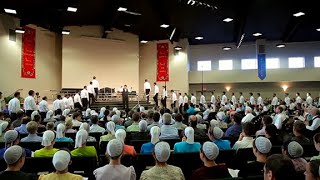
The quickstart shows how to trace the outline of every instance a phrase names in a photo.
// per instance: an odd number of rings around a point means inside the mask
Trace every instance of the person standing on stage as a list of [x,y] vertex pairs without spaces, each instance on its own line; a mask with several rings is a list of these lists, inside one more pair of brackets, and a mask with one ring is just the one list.
[[226,93],[224,90],[221,98],[221,105],[224,105],[222,106],[226,105],[228,99],[227,98]]
[[95,95],[95,99],[97,99],[99,90],[100,89],[99,84],[99,82],[97,81],[95,76],[93,76],[92,84],[94,88]]
[[159,88],[156,82],[154,82],[154,94],[155,94],[153,98],[155,102],[155,106],[158,107],[158,100]]
[[86,110],[88,107],[89,98],[89,94],[87,90],[87,86],[84,86],[84,88],[81,92],[80,95],[83,108],[83,110]]
[[203,92],[201,92],[200,100],[199,104],[201,108],[202,107],[206,104],[205,95],[204,97]]
[[74,104],[74,108],[78,108],[78,109],[82,110],[82,101],[80,96],[78,92],[74,95],[73,99],[74,101],[73,100]]
[[149,103],[149,95],[151,90],[151,86],[147,79],[145,79],[144,87],[144,91],[146,95],[147,99],[147,103]]
[[179,93],[179,98],[178,102],[179,108],[179,112],[182,113],[183,103],[184,105],[184,99],[181,93]]
[[162,103],[163,108],[164,108],[168,107],[166,105],[167,93],[166,86],[163,86],[162,95],[161,103]]
[[192,103],[195,107],[196,103],[196,98],[192,92],[191,95],[191,105]]
[[49,110],[47,101],[47,97],[45,95],[42,99],[42,101],[40,101],[39,106],[40,115],[42,120],[44,120],[46,117],[46,115]]
[[12,121],[17,119],[17,115],[16,113],[21,109],[20,100],[19,101],[20,96],[20,92],[15,92],[14,94],[14,98],[10,100],[8,104],[8,108],[10,116],[10,118]]
[[171,98],[172,102],[171,106],[172,110],[175,106],[176,107],[177,96],[175,92],[173,91],[175,90],[171,90],[172,95]]
[[124,85],[124,87],[122,91],[123,105],[124,110],[129,109],[129,95],[128,97],[129,93],[129,92],[127,88],[127,85]]
[[90,85],[87,86],[87,90],[89,94],[89,106],[90,108],[93,102],[94,104],[95,98],[93,97],[95,97],[94,93],[95,94],[94,88],[92,84],[94,83],[90,82]]
[[33,111],[37,111],[38,108],[37,108],[34,97],[35,92],[32,90],[31,89],[28,93],[29,96],[25,98],[24,103],[24,109],[26,113],[27,116],[31,117],[31,115]]

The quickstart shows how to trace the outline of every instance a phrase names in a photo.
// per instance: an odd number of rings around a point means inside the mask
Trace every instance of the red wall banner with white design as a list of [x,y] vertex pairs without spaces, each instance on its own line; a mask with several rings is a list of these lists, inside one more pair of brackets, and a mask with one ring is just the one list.
[[24,27],[25,33],[23,34],[22,41],[22,51],[21,55],[22,59],[21,66],[21,77],[24,78],[36,78],[35,72],[36,74],[35,67],[35,46],[36,30],[32,28],[26,26]]
[[167,43],[158,43],[157,46],[157,61],[158,59],[157,66],[157,81],[169,81],[169,44]]

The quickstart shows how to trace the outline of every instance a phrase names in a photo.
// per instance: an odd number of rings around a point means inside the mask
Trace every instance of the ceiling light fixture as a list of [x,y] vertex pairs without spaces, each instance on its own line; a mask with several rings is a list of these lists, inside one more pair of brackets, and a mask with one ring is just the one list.
[[252,35],[257,37],[263,35],[260,33],[255,33]]
[[162,28],[168,28],[170,26],[166,24],[163,24],[159,26]]
[[223,47],[222,49],[225,51],[231,50],[233,48],[229,47]]
[[69,7],[68,6],[67,11],[72,12],[77,12],[77,8],[75,7]]
[[109,33],[113,32],[113,30],[105,30],[105,33]]
[[4,8],[4,10],[6,13],[13,14],[17,14],[16,10],[12,9],[8,9]]
[[315,30],[319,31],[317,32],[320,32],[320,28],[319,28]]
[[205,39],[201,36],[199,36],[194,38],[197,40],[200,40]]
[[62,34],[65,35],[69,35],[70,33],[70,31],[68,30],[62,30]]
[[130,24],[126,24],[123,26],[127,27],[131,27],[131,25]]
[[16,27],[15,32],[21,34],[25,33],[25,30],[21,28],[17,28]]
[[283,48],[287,45],[283,44],[277,44],[276,47],[281,48]]
[[222,21],[226,22],[230,22],[234,20],[231,18],[226,18]]
[[127,11],[127,8],[121,7],[120,8],[119,6],[118,11],[123,12],[123,11]]
[[305,15],[305,13],[303,12],[299,12],[294,14],[293,15],[293,16],[298,17]]
[[141,40],[140,43],[144,44],[148,42],[149,41],[143,40]]
[[183,48],[182,47],[178,46],[177,46],[173,48],[176,50],[179,51]]

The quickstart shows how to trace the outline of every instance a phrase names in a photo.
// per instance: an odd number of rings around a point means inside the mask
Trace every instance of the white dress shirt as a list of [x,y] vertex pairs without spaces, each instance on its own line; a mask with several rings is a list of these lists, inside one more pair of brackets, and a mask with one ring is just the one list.
[[20,104],[20,100],[17,98],[15,97],[9,101],[8,105],[8,109],[10,114],[13,113],[17,113],[21,108]]
[[163,98],[167,97],[167,91],[168,90],[164,89],[162,91],[162,98],[165,99]]
[[273,123],[277,128],[278,129],[280,130],[282,128],[282,124],[285,119],[286,119],[286,115],[283,113],[285,112],[277,114],[276,114],[273,119]]
[[159,89],[158,85],[155,85],[154,88],[154,94],[155,94],[159,93]]
[[244,103],[244,96],[242,94],[239,99],[239,103],[242,104]]
[[216,103],[216,99],[214,95],[212,95],[211,98],[211,103],[214,104]]
[[184,101],[182,94],[181,96],[180,94],[178,102],[180,107],[180,105],[183,105]]
[[275,106],[278,105],[278,99],[276,95],[275,97],[273,97],[271,104],[271,105]]
[[68,107],[69,107],[73,108],[74,106],[73,98],[70,96],[67,101],[67,103]]
[[61,109],[63,111],[65,108],[63,100],[57,99],[53,102],[53,110],[55,111],[59,109]]
[[69,107],[68,104],[68,100],[65,96],[62,100],[65,106],[65,107]]
[[45,112],[49,111],[48,104],[46,100],[42,100],[39,104],[39,111],[41,112]]
[[286,106],[288,106],[290,105],[290,97],[286,96],[288,97],[285,97],[284,102],[285,100]]
[[87,90],[85,89],[83,89],[80,94],[81,99],[86,98],[89,100],[89,95]]
[[187,95],[185,95],[183,101],[184,104],[188,104],[189,99],[188,99]]
[[92,86],[95,88],[101,89],[99,87],[99,82],[95,79],[94,79],[90,82],[92,82]]
[[312,122],[311,126],[306,126],[307,129],[313,131],[319,128],[320,124],[320,117],[317,116],[313,118],[313,122]]
[[90,133],[99,132],[104,133],[105,131],[105,129],[96,124],[92,124],[90,127],[90,132],[89,130]]
[[221,105],[225,105],[227,101],[227,96],[226,95],[222,95],[221,100]]
[[76,102],[80,103],[81,107],[82,105],[81,98],[79,94],[77,92],[74,97],[74,103],[78,103]]
[[290,102],[289,108],[290,110],[294,110],[294,109],[296,105],[293,101],[291,104]]
[[193,96],[191,98],[191,103],[195,105],[196,105],[196,98],[197,97]]
[[257,99],[257,105],[263,105],[263,100],[261,96],[260,95]]
[[251,95],[249,101],[250,99],[250,104],[253,105],[255,104],[255,98],[252,96]]
[[312,105],[313,101],[313,98],[311,96],[307,96],[306,101],[308,105]]
[[200,104],[205,104],[206,103],[205,96],[203,95],[201,95],[200,100]]
[[297,96],[296,99],[295,103],[297,104],[298,103],[302,103],[302,100],[300,96]]
[[29,96],[25,98],[24,103],[24,110],[32,110],[36,111],[37,109],[37,108],[34,97],[30,96]]
[[253,146],[253,141],[254,141],[253,137],[242,137],[244,138],[240,141],[237,141],[234,145],[232,149],[237,150],[245,148],[252,148]]
[[251,122],[251,120],[255,117],[252,113],[248,113],[242,118],[241,122],[244,123]]
[[173,92],[172,95],[172,103],[176,101],[177,101],[177,97],[176,93]]
[[95,93],[93,85],[88,85],[87,88],[88,93],[92,94],[96,94]]
[[231,101],[233,104],[234,106],[237,102],[235,95],[233,95],[231,99]]
[[151,90],[151,86],[149,82],[145,82],[144,85],[144,90],[149,89]]

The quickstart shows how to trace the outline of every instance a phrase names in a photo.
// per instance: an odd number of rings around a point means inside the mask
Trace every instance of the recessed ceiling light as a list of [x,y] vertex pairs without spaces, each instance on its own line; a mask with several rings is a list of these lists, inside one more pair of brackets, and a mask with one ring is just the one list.
[[320,32],[320,28],[316,29],[316,30]]
[[162,28],[168,28],[170,26],[166,24],[163,24],[159,26]]
[[305,15],[305,13],[303,12],[299,12],[294,14],[293,15],[293,16],[298,17]]
[[69,7],[68,6],[67,11],[72,12],[77,12],[77,8],[75,7]]
[[131,27],[131,25],[130,24],[126,24],[123,26],[127,27]]
[[12,9],[6,9],[5,7],[4,11],[7,13],[12,14],[17,14],[16,10]]
[[254,33],[253,36],[257,36],[255,37],[260,36],[263,34],[259,33]]
[[141,40],[140,43],[144,44],[148,42],[149,41],[143,40]]
[[113,32],[113,30],[105,30],[105,33],[109,33]]
[[194,38],[197,40],[200,40],[205,39],[201,36],[199,36]]
[[183,48],[179,46],[178,46],[177,45],[174,49],[178,51],[179,51]]
[[276,47],[281,48],[283,48],[287,45],[283,44],[277,44]]
[[223,47],[222,49],[226,51],[233,49],[230,47]]
[[15,31],[16,33],[20,33],[21,34],[25,33],[25,30],[21,28],[16,28]]
[[121,7],[120,8],[119,6],[118,11],[122,12],[120,11],[124,12],[122,11],[127,11],[127,8]]
[[222,21],[226,22],[230,22],[234,20],[231,18],[226,18]]
[[62,33],[64,35],[69,35],[70,33],[70,31],[68,30],[63,30]]

